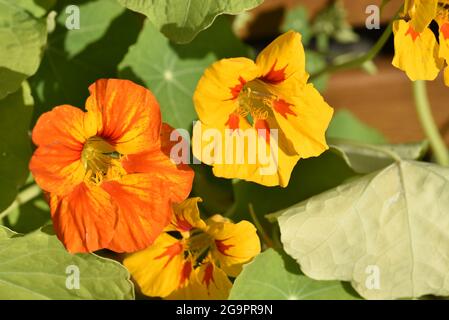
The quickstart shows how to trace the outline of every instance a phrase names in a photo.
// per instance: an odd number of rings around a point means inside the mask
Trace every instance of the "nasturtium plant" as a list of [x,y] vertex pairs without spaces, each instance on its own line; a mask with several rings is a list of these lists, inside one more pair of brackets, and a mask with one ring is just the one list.
[[339,281],[319,281],[309,278],[302,274],[298,266],[293,259],[282,252],[278,252],[273,249],[269,249],[259,255],[251,262],[245,265],[242,272],[235,281],[229,299],[232,300],[337,300],[347,300],[358,299],[358,297],[351,288]]
[[127,270],[117,262],[91,254],[81,254],[73,255],[68,253],[53,233],[51,225],[26,235],[18,234],[0,225],[0,299],[56,299],[60,300],[67,299],[134,299],[134,288]]
[[157,29],[174,42],[179,43],[187,43],[193,40],[199,32],[211,26],[214,20],[218,15],[225,14],[238,14],[246,10],[252,9],[262,3],[264,0],[229,0],[225,1],[207,0],[150,0],[146,1],[136,0],[118,0],[123,6],[146,15],[151,22]]
[[449,204],[449,169],[433,164],[411,161],[399,161],[382,170],[354,180],[311,198],[284,211],[278,219],[281,232],[281,239],[287,253],[297,260],[306,275],[316,280],[335,280],[350,281],[355,290],[364,298],[375,299],[416,298],[426,295],[445,296],[449,295],[449,284],[446,279],[449,272],[449,255],[448,244],[449,216],[445,211]]
[[[0,0],[0,299],[83,299],[106,300],[142,299],[320,300],[389,299],[447,299],[449,295],[449,149],[434,116],[424,80],[434,80],[441,70],[449,86],[449,0],[409,0],[399,3],[395,17],[382,8],[394,1],[379,1],[381,21],[389,21],[381,33],[354,23],[345,1],[335,0],[316,8],[283,0],[255,9],[265,1],[261,0]],[[386,87],[386,98],[401,93],[401,105],[394,105],[400,123],[384,124],[385,131],[369,125],[385,118],[380,109],[363,106],[367,98],[345,108],[325,91],[337,83],[331,75],[343,70],[364,68],[372,78],[381,76],[386,67],[375,68],[385,57],[410,77],[417,116],[424,132],[408,132],[414,142],[396,135],[392,129],[406,131],[409,109],[400,110],[406,104],[404,80]],[[366,91],[383,99],[375,80],[368,82]],[[395,53],[383,49],[394,34]],[[355,88],[348,87],[344,93],[353,96]],[[359,77],[357,71],[340,77]],[[378,34],[377,42],[363,52]],[[445,99],[441,90],[436,98]]]
[[47,29],[46,20],[37,18],[20,6],[21,2],[9,0],[0,0],[0,42],[1,46],[0,55],[0,99],[19,89],[23,81],[35,73],[39,66],[41,59],[43,47],[45,46],[47,37]]

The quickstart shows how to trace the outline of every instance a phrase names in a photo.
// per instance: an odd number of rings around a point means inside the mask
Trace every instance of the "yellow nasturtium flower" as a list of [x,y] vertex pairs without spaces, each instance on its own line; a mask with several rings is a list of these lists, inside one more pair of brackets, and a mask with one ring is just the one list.
[[160,297],[171,299],[201,300],[206,299],[227,299],[232,285],[228,276],[235,277],[240,273],[242,265],[250,260],[260,252],[260,243],[255,227],[245,220],[235,224],[217,214],[205,221],[201,219],[197,204],[202,199],[198,198],[191,198],[174,207],[174,215],[170,225],[162,235],[157,239],[153,245],[144,250],[131,254],[124,259],[124,263],[139,286],[143,294],[154,297]]
[[[403,18],[394,22],[393,28],[395,37],[395,56],[393,62],[394,66],[406,72],[407,76],[413,81],[420,80],[434,80],[438,75],[441,69],[446,65],[444,76],[446,85],[449,86],[449,70],[447,66],[449,62],[449,0],[406,0],[404,8]],[[439,43],[429,27],[432,21],[437,21],[439,28]]]
[[[334,110],[325,102],[313,85],[307,83],[309,76],[305,69],[305,55],[300,33],[290,31],[278,37],[260,53],[255,61],[245,58],[234,58],[220,60],[209,67],[200,80],[194,95],[194,103],[200,121],[195,124],[192,144],[194,157],[213,167],[213,171],[216,176],[227,178],[238,178],[269,186],[287,186],[293,169],[299,159],[318,156],[328,149],[325,134]],[[230,142],[239,140],[241,144]]]

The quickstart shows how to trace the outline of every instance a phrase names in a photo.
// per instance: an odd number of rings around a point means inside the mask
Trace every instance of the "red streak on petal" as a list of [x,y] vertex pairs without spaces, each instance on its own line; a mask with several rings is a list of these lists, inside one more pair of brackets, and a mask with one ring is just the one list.
[[285,65],[283,68],[275,70],[277,61],[277,59],[272,66],[269,72],[261,78],[261,80],[267,83],[274,84],[278,84],[282,82],[286,79],[285,71],[288,65]]
[[192,265],[190,261],[186,261],[184,264],[182,269],[181,272],[180,286],[183,286],[185,283],[190,277],[190,276],[192,269]]
[[260,136],[266,139],[267,144],[270,144],[270,128],[268,122],[265,120],[258,119],[255,123],[255,128]]
[[165,267],[170,263],[173,258],[183,252],[183,246],[181,242],[177,242],[165,248],[165,252],[155,258],[156,259],[160,259],[164,257],[168,256],[169,258],[165,265]]
[[204,276],[202,280],[202,283],[206,285],[207,289],[209,289],[209,287],[210,283],[214,282],[213,276],[214,266],[212,263],[208,263],[205,270]]
[[405,35],[410,35],[412,38],[414,42],[420,35],[420,33],[415,31],[411,26],[410,26],[408,30]]
[[445,40],[449,39],[449,23],[445,23],[441,26],[440,30],[443,35]]
[[226,123],[224,124],[227,126],[232,130],[236,130],[239,129],[239,115],[235,113],[231,113],[233,114],[230,114],[228,119]]
[[240,93],[243,88],[243,87],[246,83],[246,80],[240,76],[239,77],[239,81],[240,83],[231,88],[230,89],[232,96],[231,100],[237,99]]
[[190,231],[193,227],[188,221],[183,218],[178,218],[174,224],[176,229],[181,232],[185,232]]
[[275,101],[274,100],[273,106],[276,112],[277,112],[287,119],[287,114],[294,115],[292,116],[297,116],[296,113],[289,107],[294,106],[282,99],[280,99]]
[[225,239],[221,240],[215,240],[215,243],[218,251],[222,254],[228,256],[232,256],[228,254],[227,255],[226,251],[235,246],[233,245],[228,245],[224,244],[224,240],[225,241],[229,239]]

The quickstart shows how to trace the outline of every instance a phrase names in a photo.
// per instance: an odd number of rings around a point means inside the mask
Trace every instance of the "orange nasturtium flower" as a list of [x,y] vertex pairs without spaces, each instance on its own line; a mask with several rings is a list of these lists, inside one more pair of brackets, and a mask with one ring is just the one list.
[[[309,76],[305,69],[305,55],[300,33],[290,31],[277,38],[260,53],[255,62],[246,58],[234,58],[220,60],[208,68],[199,82],[194,95],[194,101],[199,120],[194,127],[192,146],[195,157],[207,164],[213,166],[213,171],[216,176],[228,178],[238,178],[269,186],[287,186],[293,169],[299,159],[318,156],[328,148],[325,138],[325,133],[334,111],[323,99],[313,85],[307,83]],[[250,137],[251,133],[256,138],[240,144],[229,142],[244,137]],[[243,158],[238,152],[244,146]]]
[[[438,75],[441,69],[446,65],[444,73],[445,84],[449,87],[449,70],[447,66],[449,62],[449,0],[406,0],[402,18],[394,22],[393,28],[395,37],[395,56],[393,62],[394,66],[406,72],[407,76],[413,81],[418,80],[434,80]],[[429,27],[433,20],[437,22],[439,27],[439,43]]]
[[144,250],[131,254],[124,259],[124,264],[145,295],[170,299],[226,299],[232,286],[228,276],[235,277],[240,273],[242,265],[250,260],[260,252],[260,243],[255,227],[245,220],[235,224],[219,215],[214,216],[205,221],[201,219],[197,204],[202,199],[198,198],[191,198],[174,207],[174,215],[171,223],[164,233],[157,239],[153,245]]
[[89,89],[91,94],[86,103],[86,112],[69,105],[59,106],[39,118],[31,136],[37,148],[30,162],[30,169],[38,185],[48,193],[54,229],[69,252],[90,252],[104,248],[119,252],[132,252],[145,248],[155,240],[169,223],[172,215],[172,204],[181,202],[188,197],[193,179],[193,171],[185,165],[175,165],[169,158],[172,143],[169,139],[171,128],[161,122],[160,106],[150,91],[129,81],[114,79],[97,80]]

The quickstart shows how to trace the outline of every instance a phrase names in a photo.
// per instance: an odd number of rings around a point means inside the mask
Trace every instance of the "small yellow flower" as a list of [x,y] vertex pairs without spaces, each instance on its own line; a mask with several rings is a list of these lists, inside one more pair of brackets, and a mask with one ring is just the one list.
[[[394,66],[406,72],[407,76],[413,81],[420,80],[434,80],[438,75],[441,69],[446,65],[444,76],[446,85],[449,85],[449,71],[447,65],[449,62],[449,0],[407,0],[405,3],[403,18],[394,22],[393,28],[395,37],[395,56],[393,62]],[[429,26],[432,21],[436,21],[439,26],[439,44]]]
[[153,297],[163,297],[169,299],[226,299],[229,294],[232,284],[228,276],[235,277],[240,273],[242,265],[250,260],[260,252],[260,243],[255,227],[245,220],[235,224],[219,215],[214,216],[205,221],[201,219],[197,204],[202,199],[198,198],[191,198],[174,207],[174,215],[170,225],[154,244],[146,249],[129,255],[124,259],[124,263],[144,294]]
[[[305,70],[305,56],[300,34],[290,31],[280,36],[261,52],[255,62],[246,58],[234,58],[220,60],[208,68],[199,82],[194,95],[194,102],[199,119],[194,128],[192,146],[195,157],[207,164],[213,166],[213,171],[216,176],[228,178],[238,178],[269,186],[287,186],[293,169],[299,159],[318,156],[328,148],[325,138],[325,133],[334,111],[323,99],[313,85],[307,83],[309,76]],[[248,131],[256,138],[239,145],[244,149],[242,156],[238,156],[238,146],[228,143],[235,138],[249,136]],[[205,138],[205,132],[216,132],[219,137],[212,142]],[[213,157],[206,156],[205,150],[213,150]],[[269,167],[275,170],[262,170]]]

